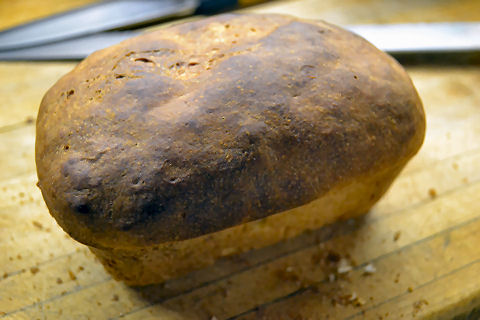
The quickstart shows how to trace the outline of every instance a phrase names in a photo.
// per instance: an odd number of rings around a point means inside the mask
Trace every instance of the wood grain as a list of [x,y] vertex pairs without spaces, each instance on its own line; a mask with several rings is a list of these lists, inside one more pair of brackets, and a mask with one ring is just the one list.
[[[131,288],[112,279],[86,248],[68,237],[50,216],[37,187],[34,160],[35,118],[42,95],[59,77],[73,67],[74,63],[0,63],[0,140],[0,253],[0,296],[0,319],[318,319],[447,319],[468,314],[480,306],[480,204],[477,200],[480,190],[480,92],[477,87],[480,80],[480,66],[409,66],[408,70],[424,103],[427,116],[427,136],[421,151],[408,165],[382,200],[363,218],[329,226],[270,247],[222,260],[213,266],[158,286]],[[312,18],[325,18],[336,23],[462,20],[479,20],[480,1],[411,1],[401,2],[369,0],[320,1],[304,0],[300,1],[277,1],[247,9],[252,11],[289,13]],[[26,0],[15,2],[16,9],[3,10],[4,3],[0,3],[1,27],[55,11]],[[339,260],[353,269],[339,274]],[[366,266],[376,269],[372,274],[366,274]],[[89,2],[78,0],[70,5]],[[59,1],[49,0],[52,5]]]

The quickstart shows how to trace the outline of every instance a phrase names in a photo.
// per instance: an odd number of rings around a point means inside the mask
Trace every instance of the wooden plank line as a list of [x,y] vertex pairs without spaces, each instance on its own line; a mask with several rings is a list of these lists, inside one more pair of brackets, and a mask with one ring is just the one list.
[[[480,221],[480,214],[474,218],[431,235],[408,244],[397,249],[379,256],[374,259],[367,261],[352,268],[352,270],[357,271],[363,269],[367,265],[371,263],[375,265],[379,261],[405,250],[447,234],[475,222]],[[226,320],[234,320],[255,312],[260,308],[266,307],[285,300],[303,293],[314,288],[313,286],[306,286],[308,287],[301,288],[287,295],[275,299],[264,304],[258,305],[251,309],[229,318]],[[376,307],[388,302],[396,297],[378,303]],[[328,278],[326,278],[319,283],[324,283],[328,282]],[[467,264],[457,269],[465,268],[472,263]],[[476,262],[480,262],[480,259],[477,259]],[[366,311],[375,307],[370,308],[364,310]],[[404,295],[404,294],[397,296],[399,297]],[[360,311],[357,315],[362,313]],[[449,276],[447,274],[443,276]],[[352,319],[350,317],[346,319]]]
[[[476,259],[460,267],[450,271],[437,277],[422,284],[413,288],[413,291],[420,289],[436,282],[447,277],[466,269],[478,263],[480,263],[480,259]],[[383,305],[388,303],[399,299],[411,293],[408,291],[393,297],[385,300],[361,311],[355,314],[343,319],[346,320],[350,320],[363,315],[363,313],[377,308]]]
[[75,293],[85,289],[99,285],[108,281],[112,280],[111,276],[108,276],[101,280],[85,286],[80,285],[73,290],[60,295],[57,295],[44,300],[39,301],[34,303],[15,310],[11,311],[0,316],[0,318],[5,318],[8,316],[14,315],[15,314],[35,307],[43,304],[46,303],[57,300],[61,298]]

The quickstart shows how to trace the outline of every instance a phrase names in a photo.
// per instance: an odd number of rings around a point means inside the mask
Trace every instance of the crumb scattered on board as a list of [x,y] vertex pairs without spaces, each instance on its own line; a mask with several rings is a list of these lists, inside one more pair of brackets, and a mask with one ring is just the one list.
[[37,267],[31,267],[30,270],[31,273],[34,274],[38,273],[39,272],[39,268]]
[[393,239],[395,242],[398,241],[401,235],[401,231],[396,231],[394,234]]
[[32,221],[32,224],[36,227],[41,230],[43,229],[43,225],[37,221],[33,220],[35,221]]
[[413,303],[413,310],[412,314],[415,316],[423,307],[429,305],[428,301],[424,299],[422,299]]
[[368,263],[368,264],[364,266],[363,270],[363,274],[365,275],[369,275],[374,274],[377,270],[375,266],[371,263]]
[[112,298],[113,301],[119,301],[119,296],[116,294],[114,294]]
[[76,280],[77,278],[75,274],[70,270],[69,269],[68,273],[71,280]]
[[432,188],[431,187],[428,191],[429,196],[433,199],[437,197],[437,193],[436,189]]
[[[348,255],[343,256],[333,251],[327,250],[323,250],[312,256],[312,264],[315,268],[322,267],[326,275],[326,279],[310,279],[304,277],[302,269],[291,266],[287,266],[278,270],[274,271],[274,274],[283,281],[294,281],[299,287],[307,288],[322,295],[330,301],[333,306],[339,305],[346,306],[361,307],[366,303],[364,298],[358,296],[356,292],[349,292],[344,290],[344,282],[349,281],[349,273],[354,270],[356,264],[352,258]],[[371,262],[365,266],[363,271],[368,274],[372,274],[377,271]],[[325,286],[321,285],[325,281],[322,280],[327,280],[330,285]],[[335,286],[336,290],[332,290],[331,285]],[[372,296],[369,300],[373,300]]]
[[25,118],[25,123],[29,124],[33,124],[35,120],[33,117],[29,116]]
[[337,279],[336,278],[335,274],[331,273],[328,275],[328,278],[329,282],[333,282]]
[[358,297],[356,293],[352,292],[353,293],[345,294],[340,294],[333,296],[331,301],[332,305],[340,305],[344,306],[351,305],[357,307],[364,306],[365,302],[362,298]]
[[338,264],[337,271],[338,274],[342,274],[350,272],[353,269],[350,263],[345,258],[341,258]]
[[399,282],[400,274],[401,273],[397,273],[395,277],[394,282],[397,283]]

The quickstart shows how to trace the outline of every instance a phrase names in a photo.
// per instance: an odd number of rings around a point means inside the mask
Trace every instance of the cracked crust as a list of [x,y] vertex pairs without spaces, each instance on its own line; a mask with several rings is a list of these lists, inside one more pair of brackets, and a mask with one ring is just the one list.
[[[37,122],[36,160],[40,188],[50,211],[60,225],[74,238],[93,247],[130,249],[197,237],[304,205],[321,197],[332,189],[385,169],[401,167],[416,153],[423,141],[425,122],[422,105],[409,77],[397,62],[358,36],[324,22],[308,21],[280,15],[222,15],[172,27],[140,36],[92,54],[48,91],[41,104]],[[388,186],[391,178],[382,183]]]

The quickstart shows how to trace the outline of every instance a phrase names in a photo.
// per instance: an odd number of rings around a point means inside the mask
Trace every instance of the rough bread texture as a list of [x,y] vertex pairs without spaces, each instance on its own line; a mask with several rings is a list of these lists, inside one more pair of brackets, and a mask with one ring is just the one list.
[[353,216],[366,212],[385,191],[401,169],[420,147],[424,139],[425,121],[421,102],[407,74],[396,61],[358,36],[327,23],[277,15],[221,15],[146,34],[94,53],[56,83],[46,94],[41,104],[37,122],[36,160],[40,188],[50,211],[62,228],[80,242],[89,245],[113,275],[132,284],[156,283],[209,264],[221,256],[264,246],[296,235],[309,228],[317,228],[342,216]]

